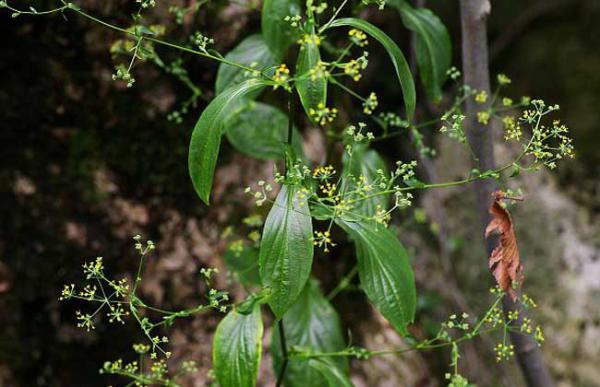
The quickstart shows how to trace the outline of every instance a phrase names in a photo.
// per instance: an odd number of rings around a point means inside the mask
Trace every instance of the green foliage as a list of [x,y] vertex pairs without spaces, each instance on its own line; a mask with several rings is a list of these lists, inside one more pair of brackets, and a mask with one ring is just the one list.
[[292,185],[283,185],[266,219],[260,247],[260,275],[263,286],[272,290],[269,305],[278,320],[293,305],[304,287],[309,277],[313,261],[312,222],[305,192],[302,188]]
[[424,88],[427,93],[429,98],[436,102],[440,102],[442,97],[442,86],[447,76],[447,70],[450,68],[452,56],[451,42],[449,34],[445,26],[435,14],[428,9],[422,8],[414,8],[404,1],[390,1],[391,5],[398,8],[405,26],[416,34],[416,56],[419,72]]
[[353,385],[348,377],[344,374],[336,367],[332,366],[331,361],[327,360],[319,359],[310,359],[308,362],[308,367],[319,372],[321,377],[324,379],[325,383],[321,384],[322,386],[333,387],[352,387]]
[[[286,342],[289,347],[299,348],[311,352],[331,352],[342,350],[345,346],[338,314],[328,301],[321,293],[318,284],[315,280],[309,280],[296,302],[284,315],[283,320],[285,331]],[[328,377],[324,375],[320,367],[310,360],[298,359],[290,359],[284,379],[286,386],[292,387],[315,386],[313,387],[327,386]],[[281,347],[279,327],[273,329],[271,350],[276,374],[281,371],[283,356]],[[335,368],[334,372],[347,379],[348,365],[347,359],[340,357],[325,360],[328,368]]]
[[[225,128],[225,134],[230,143],[240,152],[257,159],[274,160],[283,159],[286,153],[286,147],[289,119],[285,114],[275,107],[259,102],[250,102],[238,113],[226,121]],[[302,136],[294,126],[292,138],[292,147],[297,155],[303,155]]]
[[416,101],[415,85],[411,74],[409,66],[402,52],[396,43],[386,34],[378,28],[365,20],[352,18],[343,18],[333,21],[330,26],[331,28],[345,26],[353,27],[363,31],[378,41],[385,48],[393,63],[400,85],[404,99],[406,114],[410,120],[413,116],[415,111]]
[[[347,178],[344,180],[345,186],[344,188],[350,191],[356,190],[359,184],[363,184],[370,185],[375,184],[379,181],[381,176],[389,173],[385,162],[378,153],[378,152],[365,146],[356,146],[351,155],[345,153],[343,159],[344,169],[344,173]],[[389,195],[379,195],[360,201],[355,209],[356,213],[367,217],[376,215],[378,210],[383,210],[387,209],[389,202]],[[360,178],[360,182],[355,181]]]
[[[256,34],[249,36],[243,40],[231,51],[225,57],[226,60],[233,63],[237,63],[254,69],[258,74],[263,73],[270,67],[276,65],[278,60],[265,43],[262,35]],[[220,94],[227,88],[237,84],[241,83],[250,76],[255,75],[244,69],[225,63],[220,63],[215,84],[215,93]]]
[[414,277],[406,251],[402,245],[390,230],[374,223],[353,222],[340,219],[336,221],[352,238],[356,246],[360,280],[362,287],[370,300],[397,331],[404,335],[408,334],[407,325],[414,321],[416,306],[416,291]]
[[310,34],[305,35],[304,42],[301,46],[296,65],[297,74],[296,87],[299,96],[306,113],[312,120],[317,121],[316,117],[317,111],[324,109],[327,101],[327,79],[323,73],[319,47],[319,42],[320,38],[313,32]]
[[225,91],[217,96],[207,107],[203,112],[194,128],[190,142],[188,163],[191,177],[195,190],[205,204],[209,204],[213,178],[220,146],[221,138],[226,119],[237,112],[246,96],[265,87],[268,83],[254,79],[250,79]]
[[262,353],[262,346],[263,326],[259,304],[255,304],[250,313],[243,314],[234,309],[222,320],[216,330],[213,341],[213,364],[217,380],[221,387],[251,387],[255,386]]
[[279,57],[283,57],[289,46],[297,40],[299,34],[285,18],[292,16],[300,15],[301,11],[301,0],[264,0],[263,5],[261,19],[262,33],[268,47]]

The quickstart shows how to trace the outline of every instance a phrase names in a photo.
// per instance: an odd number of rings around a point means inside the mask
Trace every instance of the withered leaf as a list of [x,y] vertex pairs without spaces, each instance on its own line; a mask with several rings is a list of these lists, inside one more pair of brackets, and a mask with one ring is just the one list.
[[508,293],[514,301],[517,296],[515,289],[520,288],[524,279],[523,270],[520,260],[516,237],[512,220],[509,212],[502,206],[501,201],[506,198],[502,191],[497,191],[493,193],[494,201],[489,210],[490,213],[493,217],[487,226],[485,232],[486,239],[493,233],[499,234],[499,239],[497,245],[492,252],[489,258],[489,267],[499,286],[504,292]]

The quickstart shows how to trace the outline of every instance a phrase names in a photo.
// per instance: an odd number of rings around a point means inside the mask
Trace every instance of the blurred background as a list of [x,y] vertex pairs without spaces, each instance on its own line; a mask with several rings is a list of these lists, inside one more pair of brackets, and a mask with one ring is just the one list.
[[[131,237],[138,232],[158,244],[145,270],[142,295],[151,302],[169,309],[193,306],[206,291],[198,273],[204,267],[219,267],[217,286],[239,292],[229,281],[221,258],[225,249],[222,230],[254,212],[242,188],[271,174],[272,164],[246,158],[224,143],[216,177],[213,206],[206,208],[194,193],[187,171],[187,148],[193,124],[212,95],[217,64],[189,55],[180,58],[201,96],[179,122],[166,118],[190,97],[191,89],[159,67],[141,63],[134,68],[135,86],[129,89],[111,79],[115,63],[109,50],[121,35],[73,14],[11,19],[10,13],[0,9],[0,290],[0,386],[99,386],[118,382],[97,374],[103,362],[132,354],[131,345],[142,337],[134,324],[118,325],[100,324],[92,334],[76,328],[75,311],[86,306],[57,301],[63,284],[81,282],[81,264],[102,255],[111,274],[132,276],[138,263]],[[526,200],[512,211],[527,277],[525,289],[540,304],[534,315],[546,331],[545,358],[560,386],[600,386],[600,360],[600,151],[600,2],[596,0],[493,0],[489,28],[492,75],[505,72],[514,81],[506,93],[516,99],[525,94],[562,106],[557,116],[571,128],[578,157],[553,171],[524,176],[511,184],[524,189]],[[397,219],[402,238],[413,254],[419,290],[419,317],[414,333],[425,337],[450,313],[467,309],[475,315],[486,310],[492,280],[487,268],[473,197],[468,187],[422,194],[413,209]],[[169,40],[180,41],[197,29],[214,39],[217,50],[226,53],[244,37],[260,30],[260,4],[257,0],[211,1],[176,25],[168,5],[194,6],[196,0],[158,2],[148,21],[166,25]],[[450,359],[446,350],[352,362],[352,376],[357,386],[441,386]],[[192,358],[199,363],[199,371],[181,382],[185,385],[210,385],[210,337],[221,316],[211,313],[177,323],[171,331],[173,363]],[[369,347],[400,344],[399,338],[368,305],[361,293],[345,292],[334,303],[356,343]],[[512,362],[496,364],[489,341],[484,338],[466,346],[460,367],[479,386],[523,386],[518,369]],[[369,69],[359,87],[363,95],[374,88],[384,109],[394,110],[401,100],[387,57],[372,44]],[[438,180],[453,179],[469,170],[468,159],[457,146],[437,134],[435,126],[425,133],[427,142],[440,150],[432,165]],[[324,289],[331,289],[353,263],[352,250],[342,245],[329,256],[318,257],[315,270]],[[83,0],[76,2],[94,15],[126,27],[136,2]],[[455,66],[460,67],[460,27],[457,1],[429,0],[426,5],[442,18],[453,38]],[[410,49],[410,37],[393,10],[378,13],[369,9],[362,14],[391,35],[407,53]],[[408,136],[377,145],[388,161],[415,157]],[[299,121],[308,154],[317,162],[325,150],[322,133]],[[259,385],[273,383],[268,356],[263,362]],[[341,117],[353,118],[355,107],[348,101],[341,103]],[[507,161],[511,151],[498,141],[498,159]],[[161,48],[159,54],[171,62],[181,54]],[[47,9],[57,5],[52,1],[35,1],[36,9]]]

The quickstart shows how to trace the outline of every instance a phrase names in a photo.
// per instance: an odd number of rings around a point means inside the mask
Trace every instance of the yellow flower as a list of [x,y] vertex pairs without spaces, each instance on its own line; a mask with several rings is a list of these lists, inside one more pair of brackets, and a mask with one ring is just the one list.
[[308,112],[312,119],[320,125],[322,126],[333,121],[336,118],[338,111],[336,108],[331,108],[325,107],[323,103],[319,103],[316,109],[310,108]]
[[481,111],[483,112],[478,112],[477,115],[478,122],[483,124],[486,125],[488,124],[490,116],[489,112],[485,111]]
[[364,101],[363,106],[363,112],[368,115],[371,115],[378,105],[378,101],[377,96],[374,92],[371,92],[368,98]]
[[486,102],[488,97],[487,92],[484,90],[480,90],[475,96],[475,101],[480,104],[482,104]]
[[275,83],[274,89],[276,89],[281,86],[282,87],[287,90],[291,87],[287,84],[290,79],[290,75],[289,77],[290,72],[289,68],[284,64],[281,64],[276,70],[274,76],[273,74],[273,79],[276,84]]
[[364,46],[368,45],[367,35],[362,31],[357,29],[351,29],[348,34],[353,43],[354,43],[360,47],[364,47]]
[[501,73],[497,75],[497,80],[500,85],[507,85],[512,83],[511,79],[506,76],[507,75]]

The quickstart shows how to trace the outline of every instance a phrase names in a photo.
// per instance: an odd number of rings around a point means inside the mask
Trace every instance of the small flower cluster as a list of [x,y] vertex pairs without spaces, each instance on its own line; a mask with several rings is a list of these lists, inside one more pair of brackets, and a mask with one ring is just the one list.
[[445,377],[448,381],[448,386],[446,387],[469,387],[473,385],[468,381],[468,379],[463,376],[459,374],[453,374],[447,373],[446,372]]
[[[365,141],[372,141],[375,137],[371,131],[367,131],[367,126],[364,122],[359,122],[357,128],[355,125],[351,125],[346,128],[344,132],[350,142],[357,143],[361,143]],[[354,144],[350,143],[352,144],[347,144],[345,148],[348,154],[351,155]]]
[[470,325],[467,320],[470,316],[466,313],[462,313],[459,317],[455,314],[451,314],[446,322],[442,322],[441,326],[450,329],[455,329],[466,332],[470,329]]
[[377,95],[373,92],[371,92],[369,96],[363,103],[363,112],[368,115],[371,115],[378,105],[378,100]]
[[190,38],[193,44],[201,51],[206,53],[207,51],[207,46],[210,45],[214,44],[214,40],[202,34],[201,32],[197,31]]
[[522,129],[519,122],[512,116],[505,116],[501,119],[505,130],[505,134],[504,139],[507,141],[513,140],[520,141],[522,137]]
[[197,371],[197,366],[195,361],[183,361],[178,371],[171,376],[165,359],[161,359],[157,360],[151,356],[148,358],[150,347],[144,344],[134,344],[133,347],[135,353],[139,356],[139,360],[137,360],[126,363],[121,359],[113,361],[106,361],[103,366],[99,371],[100,374],[107,375],[117,375],[131,379],[133,381],[128,385],[134,385],[138,386],[147,385],[155,385],[176,386],[175,378],[187,374],[192,373]]
[[304,49],[304,46],[309,45],[314,45],[319,46],[321,43],[321,38],[319,35],[313,34],[305,34],[298,40],[298,44],[302,45],[301,49]]
[[481,112],[477,112],[477,118],[478,122],[484,125],[486,125],[489,123],[490,115],[489,111],[479,111]]
[[440,133],[445,133],[451,138],[463,144],[467,143],[467,138],[463,127],[463,123],[466,117],[461,114],[454,114],[448,115],[447,113],[441,116],[441,120],[445,123],[440,129]]
[[501,309],[497,307],[493,307],[488,314],[485,319],[485,322],[493,327],[495,327],[499,325],[504,323],[504,317],[503,313]]
[[319,4],[318,5],[314,5],[314,1],[312,0],[307,0],[306,3],[306,8],[317,14],[321,14],[328,8],[328,4],[325,2],[319,2]]
[[395,113],[391,112],[379,113],[378,118],[384,122],[385,128],[410,128],[410,123],[406,120],[402,119],[400,116]]
[[528,124],[533,125],[531,138],[525,149],[527,155],[533,156],[536,164],[540,165],[544,165],[551,169],[556,168],[556,162],[565,158],[574,158],[574,149],[572,144],[572,140],[569,136],[569,131],[568,127],[557,120],[553,121],[551,126],[547,126],[541,123],[542,117],[554,111],[559,110],[559,105],[548,106],[541,100],[532,100],[531,104],[534,108],[525,110],[519,120]]
[[259,190],[255,191],[250,187],[246,187],[244,192],[253,196],[255,200],[255,204],[259,207],[263,205],[268,199],[268,193],[273,190],[272,186],[263,180],[258,181]]
[[337,116],[338,110],[337,108],[332,108],[326,107],[323,103],[319,103],[316,109],[310,108],[308,112],[311,118],[320,125],[323,126],[334,121]]
[[302,184],[305,181],[310,178],[313,173],[313,171],[300,160],[297,161],[288,166],[287,172],[285,176],[279,172],[275,170],[274,178],[275,182],[281,184],[288,183],[292,185]]
[[511,84],[512,82],[510,78],[504,74],[501,73],[497,75],[497,81],[500,86],[503,86]]
[[391,213],[393,209],[387,210],[380,205],[377,205],[374,217],[375,222],[378,224],[384,225],[386,227],[388,226],[390,221],[391,221]]
[[115,67],[115,73],[113,73],[112,78],[114,81],[119,80],[121,80],[125,82],[128,88],[132,87],[135,82],[135,80],[131,74],[129,69],[124,65],[120,64]]
[[499,343],[494,347],[494,351],[496,355],[496,361],[499,362],[503,360],[510,360],[514,355],[514,345],[511,344]]
[[337,188],[338,188],[336,183],[332,183],[326,180],[321,184],[320,183],[319,188],[323,194],[330,198],[336,195]]
[[289,15],[284,17],[284,21],[288,23],[293,28],[297,28],[301,27],[301,25],[302,17],[299,15],[289,16]]
[[219,273],[219,270],[216,268],[201,268],[200,273],[200,275],[204,278],[208,285],[210,282],[211,281],[213,276]]
[[141,8],[145,9],[148,8],[155,7],[156,3],[156,1],[154,0],[136,0],[136,3],[140,4]]
[[282,87],[286,90],[290,90],[291,88],[289,84],[290,78],[290,71],[286,64],[282,64],[277,67],[273,76],[273,80],[275,83],[274,89],[276,90],[278,87]]
[[353,347],[348,348],[350,355],[360,360],[367,360],[371,358],[372,357],[372,353],[368,349],[361,347],[355,346],[351,346]]
[[309,74],[311,81],[315,81],[319,79],[328,78],[329,76],[330,75],[325,62],[319,61],[314,67],[309,70]]
[[350,37],[351,42],[360,47],[364,47],[369,44],[368,43],[367,35],[362,31],[357,29],[352,29],[348,32],[348,36]]
[[[165,311],[146,305],[136,294],[136,289],[142,280],[141,276],[145,256],[156,248],[155,244],[151,241],[142,242],[141,236],[137,235],[133,237],[135,249],[140,257],[138,272],[139,276],[134,279],[134,285],[130,286],[126,279],[115,280],[105,276],[103,257],[98,257],[94,261],[83,264],[83,270],[86,280],[93,282],[82,285],[83,287],[79,292],[74,284],[64,285],[59,300],[77,300],[95,304],[94,313],[86,313],[78,310],[75,314],[77,326],[88,331],[95,330],[95,322],[104,311],[110,323],[119,323],[124,324],[127,316],[133,316],[149,342],[148,346],[151,350],[151,358],[156,359],[158,352],[168,357],[172,354],[161,347],[169,342],[168,337],[152,335],[154,329],[164,324],[168,326],[177,318],[189,316],[210,309],[225,311],[227,307],[224,303],[229,300],[227,293],[211,289],[208,293],[208,304],[185,310],[173,312]],[[152,323],[148,317],[142,317],[141,312],[146,309],[162,314],[162,320],[157,323]],[[201,272],[209,288],[212,275],[217,273],[216,269],[202,269]],[[139,351],[141,347],[136,346]]]
[[320,181],[327,180],[333,177],[336,173],[336,172],[333,166],[329,165],[325,166],[320,166],[314,169],[313,174],[313,178],[320,180]]
[[332,247],[336,246],[336,244],[332,242],[331,238],[330,231],[315,231],[314,234],[313,240],[313,244],[318,247],[323,249],[324,252],[329,252],[329,246],[333,246]]
[[527,309],[537,308],[538,305],[537,304],[530,296],[524,293],[521,296],[521,304]]
[[488,96],[486,91],[484,90],[482,90],[476,93],[474,98],[477,103],[482,104],[486,103],[488,99]]
[[362,56],[351,60],[343,64],[344,74],[352,78],[357,83],[362,77],[361,71],[365,69],[368,65],[368,53],[364,52]]
[[142,243],[141,240],[141,236],[138,234],[133,237],[133,238],[135,242],[134,248],[139,252],[139,254],[143,256],[152,251],[156,248],[155,244],[150,240],[147,241],[145,247]]
[[209,289],[209,305],[213,308],[219,310],[219,312],[224,313],[227,311],[227,305],[224,305],[221,303],[229,301],[229,296],[227,292],[218,291],[217,289]]
[[461,76],[461,72],[456,67],[452,66],[446,72],[446,74],[450,79],[455,80],[459,79]]
[[406,163],[399,161],[396,162],[396,169],[392,173],[392,179],[394,180],[399,177],[400,177],[405,184],[415,177],[415,171],[414,171],[418,164],[416,160]]

